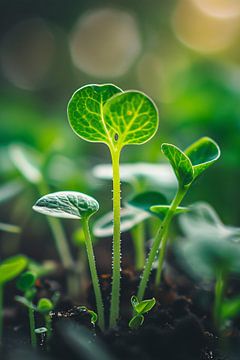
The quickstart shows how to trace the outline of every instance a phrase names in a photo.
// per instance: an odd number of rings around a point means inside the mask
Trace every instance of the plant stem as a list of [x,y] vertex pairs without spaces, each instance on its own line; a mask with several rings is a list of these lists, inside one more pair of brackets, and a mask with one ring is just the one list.
[[132,230],[132,235],[135,253],[135,264],[136,270],[141,270],[144,268],[145,260],[145,243],[144,245],[145,237],[145,231],[144,223],[142,222],[134,227]]
[[104,309],[101,291],[99,283],[98,275],[97,274],[96,263],[93,249],[91,237],[89,229],[88,220],[89,219],[85,217],[83,218],[82,219],[82,226],[85,237],[85,241],[88,258],[90,271],[91,275],[94,292],[95,294],[98,317],[99,327],[100,327],[103,332],[105,327],[104,314]]
[[45,324],[47,331],[47,341],[49,341],[51,337],[52,333],[52,320],[50,315],[48,314],[46,314],[45,317]]
[[33,348],[36,348],[37,342],[37,340],[35,332],[35,325],[34,310],[30,308],[28,310],[29,317],[30,333],[31,340],[31,344]]
[[2,343],[3,327],[3,284],[1,284],[0,287],[0,346]]
[[168,228],[171,221],[174,215],[176,209],[179,205],[186,193],[189,187],[179,188],[177,193],[171,204],[171,205],[164,219],[159,228],[154,240],[153,245],[149,253],[147,260],[140,283],[137,295],[140,302],[143,299],[146,288],[151,272],[153,263],[157,255],[162,238],[164,241],[162,245],[160,258],[161,260],[159,272],[159,277],[160,279],[162,268],[163,262],[165,254],[167,242],[167,234],[164,238],[163,237]]
[[115,326],[119,317],[120,290],[121,266],[121,249],[120,226],[120,212],[121,200],[120,177],[120,169],[119,165],[120,157],[120,151],[111,150],[112,163],[113,171],[113,261],[112,265],[113,269],[112,280],[112,291],[111,295],[110,316],[109,324],[111,328]]
[[215,290],[214,309],[214,319],[216,327],[219,328],[221,324],[221,307],[223,299],[224,292],[225,286],[225,280],[223,275],[222,272],[219,272],[216,279]]

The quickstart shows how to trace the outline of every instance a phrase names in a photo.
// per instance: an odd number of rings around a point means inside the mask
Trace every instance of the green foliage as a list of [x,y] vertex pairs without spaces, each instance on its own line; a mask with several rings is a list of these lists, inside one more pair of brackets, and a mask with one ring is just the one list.
[[222,321],[237,317],[239,317],[240,315],[240,298],[238,295],[237,297],[230,299],[224,300],[221,306],[221,310],[220,314],[221,318]]
[[99,205],[97,201],[93,198],[85,194],[77,192],[71,191],[65,191],[61,192],[57,192],[50,194],[46,195],[39,199],[33,207],[34,210],[38,212],[43,214],[48,215],[55,217],[75,219],[88,218],[98,211]]
[[54,306],[51,300],[47,298],[41,298],[38,302],[37,307],[37,311],[43,314],[47,314],[51,311],[53,310]]
[[109,84],[103,85],[88,85],[81,88],[74,93],[68,105],[68,115],[70,124],[78,136],[88,141],[95,142],[101,142],[106,144],[112,149],[119,149],[128,144],[141,144],[149,140],[155,134],[158,124],[158,116],[156,107],[153,103],[147,96],[140,92],[134,91],[128,91],[124,92],[116,86]]
[[146,192],[142,192],[137,194],[133,196],[129,199],[127,201],[128,204],[132,206],[149,212],[151,207],[155,205],[164,204],[162,205],[167,205],[167,200],[164,195],[159,192],[153,191],[150,191]]
[[17,288],[23,292],[27,292],[26,291],[31,289],[34,285],[37,277],[36,278],[36,274],[30,271],[28,271],[21,274],[17,281]]
[[28,259],[25,256],[21,255],[17,255],[3,261],[0,265],[0,284],[1,286],[7,282],[12,280],[18,276],[26,267],[28,263]]
[[129,327],[132,329],[137,329],[143,324],[144,320],[144,314],[148,313],[151,309],[155,306],[156,302],[155,298],[150,299],[141,301],[139,302],[138,298],[136,296],[132,296],[131,299],[131,303],[134,311],[134,315],[129,322]]
[[[170,205],[155,205],[157,206],[152,206],[150,207],[150,211],[155,214],[162,220],[164,219],[168,212],[170,208]],[[174,216],[184,213],[189,211],[187,207],[179,207],[181,206],[177,207],[174,213]]]

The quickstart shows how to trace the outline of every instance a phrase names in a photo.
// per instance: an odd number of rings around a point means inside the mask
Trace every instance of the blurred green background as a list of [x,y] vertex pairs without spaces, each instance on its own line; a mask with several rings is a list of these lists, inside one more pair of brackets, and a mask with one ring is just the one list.
[[124,89],[135,89],[143,91],[154,99],[160,111],[160,124],[158,132],[154,139],[144,146],[125,148],[121,162],[149,162],[158,163],[164,160],[159,148],[163,141],[171,142],[183,148],[202,136],[210,136],[218,142],[222,151],[222,158],[214,167],[207,171],[195,185],[186,202],[205,200],[215,207],[225,223],[239,226],[240,196],[239,187],[240,173],[240,0],[143,0],[87,1],[73,0],[31,1],[1,0],[0,47],[0,221],[17,224],[23,228],[21,235],[0,233],[0,247],[2,254],[14,252],[20,243],[22,251],[41,258],[48,250],[48,257],[54,256],[54,250],[48,240],[48,230],[44,218],[32,212],[31,206],[39,196],[35,186],[22,177],[16,166],[21,158],[16,149],[12,152],[13,144],[24,143],[38,152],[37,157],[42,164],[43,174],[51,190],[75,190],[89,193],[100,201],[103,213],[111,209],[111,183],[105,183],[93,178],[91,171],[94,165],[110,161],[105,145],[88,143],[77,138],[68,125],[66,113],[67,103],[73,91],[87,83],[97,83],[112,82]]

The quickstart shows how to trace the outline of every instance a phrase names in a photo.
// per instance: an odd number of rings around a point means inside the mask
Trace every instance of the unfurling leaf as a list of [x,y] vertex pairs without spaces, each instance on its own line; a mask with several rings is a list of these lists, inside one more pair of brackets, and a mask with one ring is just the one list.
[[61,218],[80,219],[84,217],[89,217],[99,210],[99,205],[97,201],[93,198],[85,194],[79,192],[69,191],[63,191],[61,192],[57,192],[46,195],[39,199],[33,207],[33,210],[43,214]]
[[142,314],[142,315],[148,312],[155,306],[156,302],[155,298],[151,298],[153,299],[144,300],[139,303],[135,306],[134,305],[134,309],[138,314]]

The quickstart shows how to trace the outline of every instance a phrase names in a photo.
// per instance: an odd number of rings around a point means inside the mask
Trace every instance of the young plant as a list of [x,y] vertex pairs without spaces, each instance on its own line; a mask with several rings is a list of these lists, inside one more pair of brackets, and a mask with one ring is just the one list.
[[44,316],[45,323],[45,327],[47,330],[47,340],[48,342],[51,337],[52,333],[52,321],[50,313],[53,310],[54,306],[53,302],[50,299],[46,298],[41,298],[38,302],[36,309],[40,313]]
[[175,146],[170,144],[162,144],[162,151],[169,161],[174,171],[178,181],[178,190],[170,206],[160,206],[151,208],[152,211],[163,212],[165,215],[153,242],[140,283],[137,295],[140,301],[143,299],[154,261],[159,251],[160,243],[161,245],[155,284],[159,286],[168,239],[168,230],[173,217],[176,213],[179,206],[192,184],[199,175],[210,166],[215,163],[220,156],[220,150],[217,144],[211,139],[207,137],[204,137],[194,143],[183,152]]
[[97,273],[96,264],[93,248],[89,227],[89,220],[92,215],[98,211],[99,205],[95,199],[82,193],[70,191],[66,191],[64,192],[58,192],[46,195],[39,199],[33,207],[34,210],[43,214],[61,218],[76,219],[80,220],[81,218],[82,227],[85,237],[85,243],[93,286],[95,294],[98,316],[99,326],[103,331],[105,326],[104,317],[104,310],[102,297]]
[[23,292],[23,298],[21,297],[17,297],[16,300],[20,302],[24,303],[25,306],[28,305],[28,312],[29,320],[30,332],[31,344],[34,349],[37,345],[37,341],[35,331],[35,325],[34,308],[32,304],[33,299],[36,294],[35,282],[37,277],[36,274],[30,271],[25,271],[27,272],[22,273],[20,277],[18,278],[17,283],[17,288],[21,291]]
[[144,315],[147,313],[155,306],[156,302],[155,298],[150,299],[141,301],[139,302],[138,298],[136,296],[132,296],[131,298],[131,302],[133,309],[134,315],[129,322],[129,327],[134,330],[137,329],[143,324],[144,320]]
[[6,283],[12,280],[18,276],[26,267],[28,262],[28,260],[25,256],[19,255],[8,258],[0,264],[0,345],[2,341],[3,327],[3,305],[4,287]]
[[77,90],[73,95],[68,105],[68,115],[70,124],[75,133],[83,139],[92,142],[99,142],[107,145],[111,154],[113,177],[113,215],[114,219],[113,240],[113,262],[112,289],[110,311],[110,327],[114,327],[119,317],[121,258],[120,219],[120,176],[119,165],[121,152],[124,146],[132,144],[140,145],[146,142],[152,138],[156,132],[158,125],[158,112],[156,106],[147,96],[140,92],[136,91],[128,91],[124,92],[119,88],[110,84],[102,85],[87,85]]

